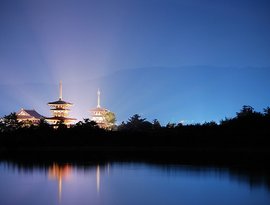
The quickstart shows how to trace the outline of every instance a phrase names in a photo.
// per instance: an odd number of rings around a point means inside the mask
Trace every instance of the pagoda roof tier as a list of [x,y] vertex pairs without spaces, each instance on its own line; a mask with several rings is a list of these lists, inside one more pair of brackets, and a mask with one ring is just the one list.
[[74,121],[78,119],[74,118],[62,117],[49,117],[45,119],[48,120],[54,120],[65,121],[69,120],[70,121]]
[[108,113],[109,110],[105,108],[100,107],[96,107],[96,108],[91,109],[91,111],[107,111]]
[[70,109],[64,108],[53,108],[49,110],[54,111],[60,110],[58,111],[64,111],[65,110],[70,111]]
[[49,102],[48,105],[70,105],[70,106],[74,104],[61,100],[57,100],[59,101]]

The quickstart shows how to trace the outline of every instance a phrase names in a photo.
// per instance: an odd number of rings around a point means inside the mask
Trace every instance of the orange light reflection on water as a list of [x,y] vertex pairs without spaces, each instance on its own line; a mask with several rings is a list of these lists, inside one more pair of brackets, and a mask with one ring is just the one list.
[[59,202],[61,202],[62,194],[62,184],[63,178],[65,178],[69,177],[72,171],[72,167],[71,166],[66,164],[67,165],[59,165],[55,163],[50,167],[49,168],[48,173],[49,179],[55,180],[55,178],[58,182],[58,196]]

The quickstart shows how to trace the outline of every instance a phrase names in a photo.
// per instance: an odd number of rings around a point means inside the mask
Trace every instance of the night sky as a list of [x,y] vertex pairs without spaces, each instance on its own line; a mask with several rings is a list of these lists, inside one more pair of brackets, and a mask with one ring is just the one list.
[[96,94],[98,87],[101,91],[101,105],[115,112],[118,123],[125,121],[132,115],[137,113],[151,121],[156,118],[164,124],[169,122],[200,123],[213,120],[218,121],[227,117],[232,117],[245,105],[252,105],[258,112],[270,105],[270,0],[115,0],[0,0],[0,117],[23,108],[30,109],[35,108],[41,115],[50,116],[48,102],[58,100],[58,82],[63,80],[63,99],[74,103],[71,115],[79,120],[90,117],[90,109],[96,106]]

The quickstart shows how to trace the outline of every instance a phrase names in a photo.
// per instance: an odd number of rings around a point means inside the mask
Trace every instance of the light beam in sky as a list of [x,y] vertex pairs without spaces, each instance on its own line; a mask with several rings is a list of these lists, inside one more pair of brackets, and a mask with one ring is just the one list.
[[2,0],[0,7],[0,97],[0,116],[22,108],[34,108],[43,115],[50,116],[49,109],[46,103],[58,97],[58,80],[63,80],[64,89],[63,98],[75,104],[70,115],[78,119],[89,118],[89,109],[96,106],[96,89],[101,88],[104,106],[115,113],[119,124],[137,112],[151,121],[156,118],[164,123],[184,120],[198,122],[213,120],[218,121],[226,116],[231,117],[245,104],[253,106],[259,111],[270,104],[268,77],[270,73],[270,22],[270,2],[265,0],[211,1],[204,2],[197,0],[190,1],[184,0],[135,0],[114,0],[89,1],[79,0],[39,1],[29,0],[21,1],[17,0],[9,1]]

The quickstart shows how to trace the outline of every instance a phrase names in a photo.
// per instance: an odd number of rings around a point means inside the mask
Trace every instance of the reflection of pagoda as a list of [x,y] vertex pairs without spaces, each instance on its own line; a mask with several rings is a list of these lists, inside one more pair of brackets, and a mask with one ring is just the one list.
[[105,115],[109,112],[111,112],[108,109],[104,108],[103,109],[100,105],[100,92],[98,89],[97,94],[97,98],[98,96],[97,103],[97,107],[93,109],[90,110],[91,114],[91,120],[96,122],[97,123],[99,127],[105,128],[109,125],[106,124],[108,124],[106,120]]
[[[63,183],[64,182],[70,178],[73,178],[73,172],[72,174],[73,166],[69,164],[63,164],[53,163],[53,165],[49,166],[48,171],[48,178],[51,180],[57,180],[58,184],[58,198],[60,203],[62,199]],[[108,165],[102,169],[99,164],[96,165],[95,176],[93,172],[93,174],[96,178],[96,190],[98,195],[100,193],[101,183],[101,178],[104,174],[103,170],[104,172],[105,170],[108,177],[110,174],[110,164],[106,164]]]
[[73,105],[73,104],[62,100],[62,82],[60,82],[60,92],[59,99],[58,101],[50,102],[48,104],[51,108],[52,106],[51,110],[53,117],[45,119],[51,124],[63,123],[63,124],[68,125],[72,124],[76,119],[74,118],[70,118],[68,117],[69,113],[70,110],[68,108]]
[[52,179],[57,179],[58,183],[58,195],[59,201],[61,201],[62,193],[62,179],[69,176],[71,173],[72,167],[68,165],[65,165],[61,166],[57,164],[53,164],[53,166],[49,167],[49,178]]

